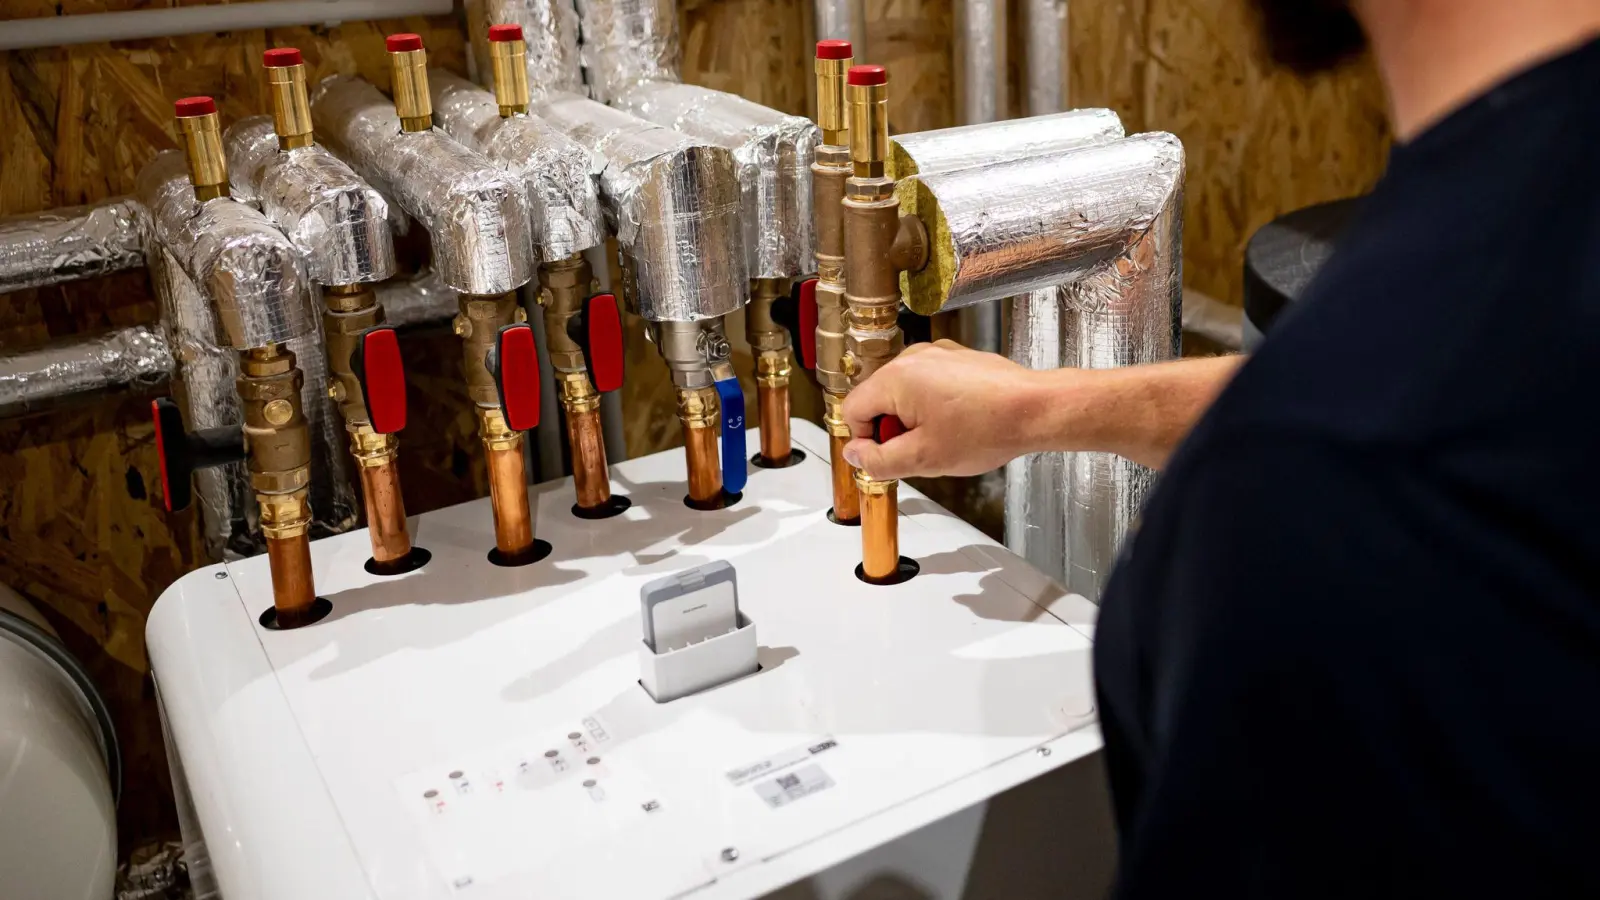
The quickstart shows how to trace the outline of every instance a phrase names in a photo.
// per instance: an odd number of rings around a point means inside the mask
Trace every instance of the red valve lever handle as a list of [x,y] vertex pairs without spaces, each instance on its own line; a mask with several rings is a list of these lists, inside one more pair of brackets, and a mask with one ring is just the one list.
[[872,437],[875,443],[882,444],[902,435],[908,430],[903,423],[897,416],[885,414],[874,418],[872,424]]
[[606,392],[619,389],[623,383],[625,354],[621,313],[615,295],[611,293],[598,293],[587,298],[579,311],[567,321],[567,335],[582,351],[586,367],[597,391]]
[[525,322],[505,326],[498,332],[495,345],[487,361],[489,369],[495,379],[507,425],[513,431],[526,431],[537,427],[540,420],[540,373],[537,348],[532,327]]
[[781,297],[774,301],[772,311],[773,321],[789,330],[795,358],[802,368],[810,371],[816,369],[816,342],[817,310],[815,294],[817,278],[809,277],[795,283],[788,297]]
[[405,374],[396,331],[392,326],[382,325],[366,330],[358,338],[351,362],[352,369],[362,389],[366,410],[374,431],[381,434],[395,433],[404,429],[407,421],[407,403]]
[[191,434],[185,432],[181,412],[177,404],[170,398],[158,398],[152,401],[152,417],[154,422],[165,509],[170,512],[185,509],[192,501],[191,478],[195,470],[244,461],[245,451],[242,426],[236,425],[207,429]]

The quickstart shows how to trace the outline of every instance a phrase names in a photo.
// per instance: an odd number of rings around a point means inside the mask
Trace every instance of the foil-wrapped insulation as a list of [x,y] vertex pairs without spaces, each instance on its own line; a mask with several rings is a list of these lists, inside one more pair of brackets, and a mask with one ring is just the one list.
[[889,177],[899,179],[919,174],[934,174],[1063,152],[1075,148],[1124,138],[1124,128],[1115,112],[1109,109],[1089,108],[1060,113],[920,132],[892,137],[886,170]]
[[[1178,247],[1151,245],[1158,221],[1181,205],[1185,154],[1179,140],[1170,134],[1152,133],[1057,154],[956,171],[919,175],[901,181],[895,189],[903,210],[920,218],[930,238],[929,263],[921,271],[907,274],[902,281],[907,305],[921,315],[970,306],[1069,282],[1116,258],[1141,271],[1140,283],[1159,282],[1152,290],[1179,298]],[[1175,299],[1170,314],[1177,314],[1179,305]]]
[[811,120],[778,112],[735,95],[691,85],[668,82],[645,82],[628,89],[615,99],[612,105],[640,118],[722,146],[733,152],[741,188],[747,269],[751,278],[793,278],[814,269],[814,243],[811,225],[811,164],[821,134]]
[[172,375],[174,364],[165,334],[154,327],[139,325],[85,338],[80,338],[14,354],[0,355],[0,417],[16,416],[54,407],[77,398],[123,387],[142,388],[160,384]]
[[435,271],[427,269],[405,278],[393,278],[377,286],[376,291],[379,303],[383,310],[385,324],[400,328],[438,324],[450,321],[459,312],[459,297]]
[[732,150],[701,139],[683,135],[583,97],[563,95],[546,99],[534,112],[593,153],[600,164],[601,199],[608,223],[616,232],[624,269],[622,293],[629,307],[648,321],[689,321],[719,317],[742,307],[749,294],[741,219],[741,194]]
[[311,285],[298,249],[255,208],[229,197],[219,197],[200,204],[193,195],[183,154],[166,150],[141,170],[136,180],[138,195],[150,216],[150,234],[170,252],[197,286],[202,286],[216,312],[218,343],[238,350],[285,342],[317,332],[319,317],[312,304]]
[[315,145],[280,151],[272,117],[263,115],[244,118],[225,130],[224,141],[234,196],[254,204],[289,237],[305,259],[311,279],[322,285],[343,285],[381,281],[393,275],[396,263],[387,200],[326,149]]
[[435,69],[429,75],[436,123],[458,141],[481,152],[507,172],[521,179],[527,197],[533,244],[541,262],[564,259],[605,242],[606,228],[599,195],[598,168],[590,151],[536,116],[521,114],[502,119],[493,94],[453,74]]
[[[1113,144],[1074,151],[1056,158],[1061,173],[1073,172],[1072,182],[1047,185],[1040,193],[1052,207],[1062,193],[1076,194],[1078,202],[1042,213],[1070,226],[1050,240],[1077,246],[1082,254],[1061,270],[1059,289],[1042,289],[1013,301],[1010,358],[1031,368],[1109,368],[1171,360],[1180,352],[1183,178],[1181,145],[1168,135],[1144,135]],[[1036,456],[1007,467],[1007,544],[1078,593],[1097,601],[1121,546],[1155,480],[1154,471],[1106,452],[1063,454],[1061,466]]]
[[434,267],[452,288],[463,293],[490,295],[512,291],[529,281],[534,271],[527,205],[522,186],[482,155],[437,130],[403,133],[392,103],[370,84],[356,77],[334,76],[322,81],[314,91],[311,103],[317,133],[335,153],[430,232]]
[[353,486],[348,437],[339,407],[329,395],[330,383],[324,339],[319,323],[317,332],[287,342],[287,348],[296,355],[296,363],[303,375],[301,398],[311,443],[310,486],[309,495],[313,516],[311,535],[313,539],[346,532],[357,525],[360,505]]
[[592,96],[601,103],[612,103],[630,87],[648,81],[677,81],[680,58],[676,3],[672,0],[578,0],[582,38],[582,60]]
[[143,247],[135,201],[128,198],[116,198],[94,205],[56,209],[38,213],[0,218],[0,294],[110,274],[144,265]]
[[525,55],[529,89],[535,101],[549,93],[560,92],[586,94],[579,51],[579,17],[572,0],[466,0],[465,6],[474,62],[479,78],[487,80],[492,69],[487,37],[489,25],[517,24],[522,26],[526,51]]

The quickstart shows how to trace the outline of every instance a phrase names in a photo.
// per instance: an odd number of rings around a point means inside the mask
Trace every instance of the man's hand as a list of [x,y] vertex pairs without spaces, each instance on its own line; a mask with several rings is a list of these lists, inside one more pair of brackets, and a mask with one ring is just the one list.
[[[855,437],[844,450],[847,461],[879,478],[944,475],[974,475],[1000,467],[1013,458],[1031,451],[1032,432],[1028,425],[1037,420],[1043,401],[1039,373],[1032,372],[998,355],[971,350],[946,339],[933,344],[914,344],[848,394],[842,411]],[[873,418],[884,414],[898,416],[909,431],[880,446],[871,440]]]

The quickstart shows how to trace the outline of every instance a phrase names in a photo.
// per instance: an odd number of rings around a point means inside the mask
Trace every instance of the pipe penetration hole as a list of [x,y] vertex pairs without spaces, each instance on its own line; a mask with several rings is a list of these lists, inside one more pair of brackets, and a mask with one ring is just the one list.
[[683,502],[688,508],[700,511],[713,511],[728,508],[735,505],[742,500],[742,493],[729,492],[724,490],[717,497],[707,501],[697,501],[686,495]]
[[488,551],[487,560],[498,567],[519,567],[529,565],[541,561],[550,555],[553,551],[552,545],[543,540],[536,539],[531,548],[519,554],[503,554],[498,547]]
[[829,521],[835,524],[848,527],[858,527],[861,525],[859,516],[849,519],[841,519],[835,513],[834,509],[830,507],[826,515]]
[[768,469],[779,469],[791,467],[802,463],[806,458],[804,451],[798,448],[792,448],[788,457],[780,462],[770,460],[759,452],[750,458],[750,463],[756,467]]
[[[316,597],[312,605],[310,615],[306,622],[296,627],[305,627],[320,621],[330,614],[333,608],[330,601],[322,597]],[[262,627],[272,631],[288,630],[279,625],[276,607],[268,607],[260,616],[258,620]]]
[[427,564],[431,559],[431,552],[424,548],[413,546],[410,552],[406,557],[386,563],[379,563],[376,559],[369,557],[364,566],[365,571],[376,576],[394,576],[418,570]]
[[606,501],[598,506],[591,508],[585,508],[575,504],[571,508],[572,514],[578,518],[588,520],[600,520],[609,518],[619,515],[631,507],[631,501],[628,497],[614,494]]
[[858,564],[855,569],[855,576],[865,583],[880,586],[886,586],[902,584],[914,578],[920,571],[920,565],[913,559],[900,555],[896,571],[885,578],[879,579],[873,579],[866,576],[863,565]]

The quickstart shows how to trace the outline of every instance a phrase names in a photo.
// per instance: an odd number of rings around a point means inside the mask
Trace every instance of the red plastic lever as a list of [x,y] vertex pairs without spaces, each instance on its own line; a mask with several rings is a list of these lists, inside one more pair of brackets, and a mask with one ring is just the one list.
[[819,322],[816,294],[817,279],[813,277],[801,282],[798,297],[798,309],[800,336],[798,344],[799,354],[803,367],[808,370],[815,370],[817,363],[817,340],[816,335]]
[[881,444],[889,441],[904,434],[907,430],[903,422],[896,416],[886,414],[875,417],[872,424],[873,428],[872,436],[875,443]]
[[168,512],[182,510],[190,504],[192,497],[191,477],[196,470],[242,461],[245,457],[242,425],[220,426],[191,433],[186,432],[181,411],[173,399],[162,397],[152,401],[151,407],[163,493],[163,504]]
[[625,364],[622,318],[615,295],[611,293],[598,293],[586,299],[580,312],[568,322],[569,335],[582,349],[586,365],[596,389],[603,392],[619,389],[623,383]]
[[169,512],[188,506],[190,487],[187,470],[178,481],[185,491],[182,497],[175,497],[172,486],[174,482],[170,468],[168,449],[169,445],[175,450],[182,446],[185,439],[180,411],[176,403],[167,398],[159,398],[152,401],[151,406],[165,510]]
[[537,427],[540,420],[540,375],[538,355],[532,327],[524,322],[505,326],[499,331],[490,367],[499,391],[502,407],[508,427],[514,431],[526,431]]
[[361,333],[352,360],[352,368],[362,387],[366,409],[373,428],[379,434],[397,433],[406,427],[407,420],[407,403],[405,374],[396,331],[392,326],[378,326]]

